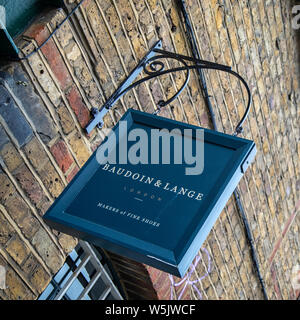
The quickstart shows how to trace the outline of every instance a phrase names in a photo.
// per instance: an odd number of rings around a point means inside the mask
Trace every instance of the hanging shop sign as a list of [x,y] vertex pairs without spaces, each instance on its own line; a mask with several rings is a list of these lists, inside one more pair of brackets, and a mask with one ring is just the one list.
[[101,145],[94,153],[44,216],[45,221],[53,228],[97,245],[110,251],[149,265],[180,277],[184,275],[218,217],[255,155],[256,149],[254,142],[237,137],[205,129],[131,109],[129,109]]

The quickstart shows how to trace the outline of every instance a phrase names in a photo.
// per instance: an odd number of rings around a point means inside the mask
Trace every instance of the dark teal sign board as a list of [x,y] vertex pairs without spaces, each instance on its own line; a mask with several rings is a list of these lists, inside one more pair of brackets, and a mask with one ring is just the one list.
[[[118,254],[149,265],[180,277],[184,275],[250,163],[254,158],[256,151],[255,142],[209,130],[204,128],[204,165],[202,173],[198,175],[186,175],[186,164],[160,164],[118,164],[99,164],[95,152],[63,192],[44,216],[45,221],[52,227],[58,230],[95,244]],[[150,134],[151,129],[180,129],[183,133],[185,129],[193,129],[191,139],[195,141],[198,127],[134,110],[130,108],[121,119],[127,123],[128,131],[139,128]],[[119,124],[112,129],[118,137]],[[131,148],[134,142],[127,141],[127,149]],[[161,152],[162,144],[158,147]],[[170,149],[174,146],[171,142]]]

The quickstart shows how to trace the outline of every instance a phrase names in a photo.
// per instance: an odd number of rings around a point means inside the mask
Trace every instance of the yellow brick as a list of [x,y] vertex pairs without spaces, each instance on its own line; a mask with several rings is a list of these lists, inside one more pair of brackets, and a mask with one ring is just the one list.
[[231,45],[234,55],[235,55],[236,63],[239,63],[240,59],[240,49],[237,37],[234,31],[230,34],[230,37]]
[[62,233],[61,232],[58,239],[59,243],[63,249],[66,253],[70,253],[76,245],[77,244],[77,240],[74,238],[66,234]]
[[275,216],[276,209],[272,196],[268,196],[268,200],[269,208],[273,216],[274,214]]
[[10,180],[6,174],[0,172],[0,182],[1,180],[0,187],[0,197],[1,203],[3,203],[14,195],[15,191],[15,188]]
[[9,171],[12,171],[16,169],[22,162],[23,161],[20,155],[14,146],[9,142],[1,149],[0,154],[4,161]]
[[243,10],[244,19],[245,23],[245,27],[247,34],[248,42],[251,43],[254,39],[254,35],[252,29],[253,25],[252,27],[251,15],[249,11],[248,7],[244,7]]
[[35,247],[37,251],[42,258],[46,263],[49,268],[50,268],[51,272],[56,273],[62,265],[63,263],[64,258],[51,239],[46,231],[42,228],[40,228],[36,233],[32,239],[32,243]]
[[31,276],[30,281],[34,287],[38,290],[39,293],[41,293],[44,291],[51,279],[51,276],[40,266],[38,266],[34,271],[32,275]]
[[90,155],[90,154],[80,135],[76,133],[76,134],[69,138],[69,142],[73,151],[75,154],[78,161],[81,166],[87,161]]
[[[5,244],[11,237],[14,233],[14,229],[13,228],[9,223],[4,215],[3,215],[0,210],[0,245],[5,245]],[[0,261],[1,263],[1,259]]]
[[42,181],[53,197],[58,197],[62,191],[63,191],[64,187],[63,183],[57,172],[49,160],[48,160],[39,171],[40,176],[42,180]]
[[135,52],[138,58],[141,59],[145,54],[146,49],[143,45],[143,41],[141,37],[139,36],[135,36],[132,40],[132,44]]
[[57,111],[60,121],[61,126],[65,134],[69,134],[75,127],[75,123],[71,115],[67,109],[62,103],[57,109]]
[[225,61],[225,64],[231,66],[233,63],[232,58],[232,54],[231,49],[228,45],[228,47],[225,47],[224,57]]
[[218,7],[215,14],[216,24],[217,29],[220,30],[223,26],[223,11],[222,7]]
[[24,150],[27,156],[34,167],[37,168],[41,167],[47,158],[48,158],[46,153],[41,144],[35,136],[24,148]]
[[159,1],[157,0],[147,0],[147,2],[149,6],[151,8],[151,12],[152,11],[158,10],[157,9],[159,6]]
[[265,93],[265,82],[263,78],[261,76],[260,78],[257,82],[257,85],[259,93],[262,99],[264,97]]
[[6,278],[6,284],[8,288],[8,289],[4,290],[10,300],[23,300],[27,298],[30,294],[29,290],[24,283],[15,272],[12,268],[7,271]]
[[25,260],[29,254],[29,250],[25,245],[23,241],[17,236],[9,240],[9,241],[7,244],[5,249],[16,262],[17,264],[21,265],[24,260],[25,262]]

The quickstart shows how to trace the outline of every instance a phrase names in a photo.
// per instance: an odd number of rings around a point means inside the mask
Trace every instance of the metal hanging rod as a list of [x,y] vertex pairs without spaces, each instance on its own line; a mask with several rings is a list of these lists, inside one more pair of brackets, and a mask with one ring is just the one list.
[[[242,132],[242,126],[249,113],[251,102],[251,93],[246,81],[237,73],[228,66],[183,55],[170,52],[162,49],[162,43],[160,39],[152,47],[135,68],[116,90],[100,109],[92,108],[92,114],[93,118],[85,129],[88,135],[96,126],[101,128],[103,124],[103,118],[106,114],[120,98],[130,90],[144,82],[163,75],[180,71],[186,71],[186,77],[184,83],[172,97],[165,101],[161,99],[157,104],[157,109],[155,113],[158,113],[162,107],[164,107],[172,102],[177,98],[187,85],[190,77],[190,70],[195,69],[201,69],[216,70],[226,72],[238,78],[244,85],[248,94],[248,101],[245,113],[236,127],[234,133],[236,135]],[[180,62],[182,66],[165,70],[165,65],[162,59],[174,59]],[[144,72],[147,76],[135,82],[134,81],[142,72]]]

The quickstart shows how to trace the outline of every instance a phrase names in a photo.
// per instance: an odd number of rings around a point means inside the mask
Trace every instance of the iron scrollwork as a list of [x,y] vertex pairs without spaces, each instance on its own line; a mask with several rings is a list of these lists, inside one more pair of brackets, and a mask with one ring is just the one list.
[[[95,126],[101,127],[103,117],[121,97],[129,91],[142,83],[163,75],[181,71],[185,71],[185,78],[184,82],[174,95],[170,98],[166,100],[160,100],[157,104],[157,108],[154,114],[159,113],[161,109],[174,101],[186,87],[190,78],[190,70],[195,69],[201,69],[216,70],[226,72],[238,78],[242,82],[246,89],[248,94],[248,101],[245,113],[235,129],[234,135],[236,135],[242,132],[242,125],[247,117],[250,109],[251,101],[251,93],[246,81],[237,73],[228,66],[208,61],[197,59],[187,56],[174,53],[161,49],[161,41],[158,41],[145,56],[137,66],[123,82],[102,107],[100,110],[93,108],[92,113],[94,118],[86,128],[86,132],[89,134]],[[182,65],[178,67],[166,69],[163,59],[173,59],[178,61]],[[147,75],[141,79],[134,82],[135,80],[142,71]]]

